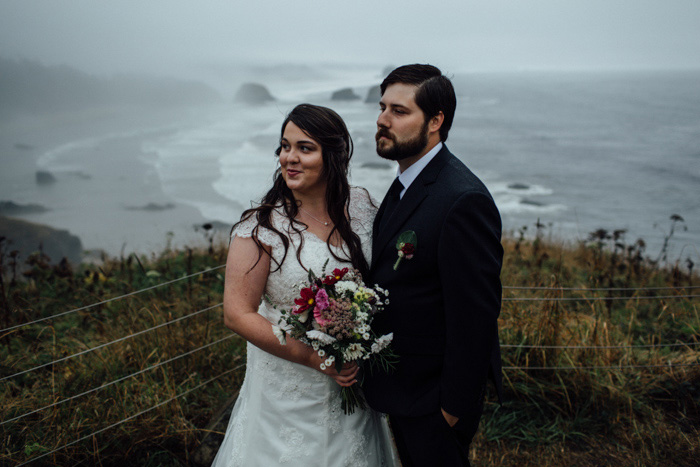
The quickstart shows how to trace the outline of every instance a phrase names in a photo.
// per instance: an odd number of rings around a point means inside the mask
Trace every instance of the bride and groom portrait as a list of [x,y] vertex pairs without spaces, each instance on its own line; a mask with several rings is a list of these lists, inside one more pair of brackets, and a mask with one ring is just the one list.
[[[246,374],[221,446],[214,461],[214,466],[469,466],[469,446],[481,419],[487,380],[492,380],[500,400],[502,390],[497,318],[501,307],[501,217],[487,188],[446,146],[456,107],[456,95],[451,81],[435,66],[416,64],[397,67],[382,81],[376,137],[377,157],[398,162],[397,177],[382,200],[374,200],[366,189],[348,184],[348,170],[353,151],[352,139],[342,118],[331,109],[308,104],[297,105],[284,119],[276,152],[279,162],[271,187],[259,202],[245,212],[233,227],[226,268],[224,296],[224,324],[248,341]],[[382,309],[372,319],[372,335],[389,336],[396,359],[391,366],[370,366],[366,360],[345,359],[342,365],[333,364],[320,348],[290,337],[279,339],[280,310],[315,308],[313,295],[299,297],[299,288],[313,272],[334,271],[337,281],[348,268],[359,273],[364,283],[389,293]],[[341,407],[341,391],[360,388],[367,406],[346,414]],[[348,307],[336,310],[342,316],[356,316]]]

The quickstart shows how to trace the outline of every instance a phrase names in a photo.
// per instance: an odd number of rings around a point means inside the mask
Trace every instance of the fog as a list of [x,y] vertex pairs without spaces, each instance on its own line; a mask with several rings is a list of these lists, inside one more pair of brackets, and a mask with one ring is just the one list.
[[26,58],[46,65],[65,64],[91,73],[148,73],[200,78],[233,64],[344,64],[383,65],[416,62],[431,62],[450,72],[532,70],[679,69],[700,68],[700,3],[694,0],[593,0],[579,1],[545,0],[517,1],[499,0],[481,1],[450,0],[431,3],[406,0],[327,2],[317,0],[236,2],[219,0],[202,2],[183,0],[116,0],[98,3],[91,0],[43,1],[0,0],[0,56],[12,59]]

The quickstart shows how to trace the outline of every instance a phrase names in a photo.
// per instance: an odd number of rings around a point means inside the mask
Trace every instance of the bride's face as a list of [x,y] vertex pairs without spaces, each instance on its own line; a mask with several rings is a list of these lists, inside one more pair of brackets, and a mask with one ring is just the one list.
[[290,121],[286,126],[280,144],[281,149],[279,157],[281,168],[281,173],[289,189],[296,193],[325,195],[326,182],[323,176],[323,169],[322,148],[320,144],[301,130],[297,125]]

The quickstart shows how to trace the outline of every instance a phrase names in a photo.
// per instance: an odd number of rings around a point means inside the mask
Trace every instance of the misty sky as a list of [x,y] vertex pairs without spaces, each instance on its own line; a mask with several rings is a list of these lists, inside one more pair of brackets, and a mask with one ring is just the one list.
[[330,0],[260,0],[245,2],[234,0],[110,0],[106,2],[90,0],[0,0],[0,57],[29,58],[47,64],[68,64],[93,73],[138,72],[172,73],[222,63],[314,63],[335,62],[385,65],[428,61],[452,72],[557,69],[700,68],[700,0],[445,0],[354,0],[341,2]]

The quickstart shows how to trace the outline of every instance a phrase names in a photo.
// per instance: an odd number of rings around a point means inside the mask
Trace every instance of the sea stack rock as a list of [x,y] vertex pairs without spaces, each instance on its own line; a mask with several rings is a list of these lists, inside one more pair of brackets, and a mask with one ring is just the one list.
[[56,182],[55,176],[51,173],[47,171],[36,171],[36,183],[39,185],[48,185],[52,184]]
[[47,207],[37,204],[18,204],[11,201],[0,201],[0,215],[4,215],[8,216],[41,213],[48,211]]
[[371,87],[368,91],[367,95],[364,101],[366,103],[374,104],[378,104],[381,98],[381,90],[379,85]]
[[234,97],[234,102],[238,102],[248,104],[261,104],[275,100],[266,87],[257,83],[243,83]]
[[351,88],[343,88],[332,93],[331,100],[338,101],[342,101],[357,100],[361,97],[354,93]]
[[24,260],[33,252],[37,251],[41,248],[50,259],[53,264],[57,264],[64,258],[74,265],[80,264],[82,257],[82,244],[80,239],[66,230],[57,230],[45,225],[37,224],[17,219],[0,216],[0,236],[6,237],[9,241],[8,250],[19,250],[20,257]]
[[390,74],[393,70],[397,68],[395,65],[386,65],[382,71],[382,77],[385,77]]

